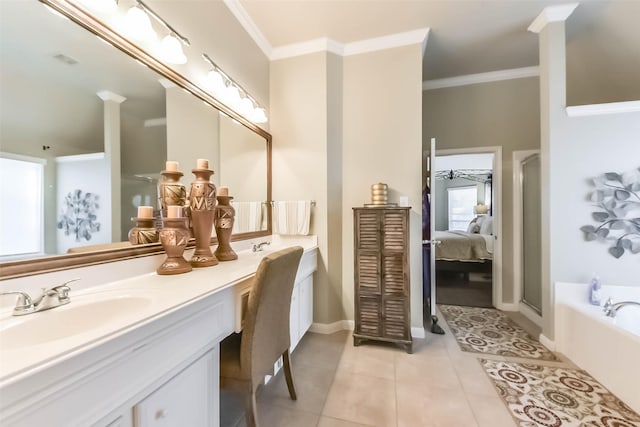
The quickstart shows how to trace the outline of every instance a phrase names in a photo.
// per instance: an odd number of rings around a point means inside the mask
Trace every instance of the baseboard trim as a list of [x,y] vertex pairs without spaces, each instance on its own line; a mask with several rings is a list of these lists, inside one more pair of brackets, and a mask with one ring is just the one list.
[[550,350],[555,352],[556,346],[555,341],[548,338],[542,333],[539,336],[539,340],[541,344],[542,344]]
[[[330,334],[344,330],[348,330],[350,331],[354,330],[354,320],[342,320],[331,323],[314,323],[309,327],[309,332],[324,334]],[[424,328],[418,327],[411,327],[411,334],[413,338],[425,338],[426,336]]]
[[311,332],[323,334],[330,334],[344,330],[354,330],[354,320],[342,320],[331,323],[314,323],[310,326],[309,331]]
[[520,313],[537,325],[537,326],[542,327],[542,317],[530,307],[526,304],[522,303],[519,304],[519,309]]
[[519,307],[518,304],[510,303],[501,303],[497,308],[503,311],[511,311],[515,312],[519,311]]
[[424,339],[426,336],[424,327],[411,327],[411,333],[413,338],[415,338]]

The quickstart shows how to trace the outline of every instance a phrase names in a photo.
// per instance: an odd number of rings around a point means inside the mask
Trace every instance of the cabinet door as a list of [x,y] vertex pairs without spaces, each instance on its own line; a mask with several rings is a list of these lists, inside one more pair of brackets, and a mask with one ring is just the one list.
[[299,294],[300,302],[299,306],[300,308],[300,339],[310,327],[313,322],[313,275],[310,275],[303,280],[299,285],[300,291],[300,296]]
[[380,219],[378,212],[373,210],[369,211],[363,210],[355,210],[355,230],[357,231],[356,240],[356,249],[365,250],[379,250],[380,246]]
[[381,296],[359,296],[356,301],[356,328],[355,332],[360,334],[372,336],[382,336],[381,311]]
[[398,251],[403,252],[407,250],[407,240],[408,233],[407,214],[407,210],[397,210],[391,209],[383,212],[381,219],[381,227],[383,235],[382,240],[382,251]]
[[405,297],[383,297],[383,311],[382,315],[383,319],[383,331],[382,336],[388,338],[406,340],[410,339],[409,328],[409,323],[407,301]]
[[136,427],[150,427],[200,426],[213,427],[219,425],[218,376],[218,352],[216,348],[203,356],[190,365],[134,407],[134,418]]
[[295,285],[293,289],[291,300],[290,317],[290,353],[294,350],[298,343],[300,339],[300,323],[299,292],[299,285]]
[[382,287],[381,282],[381,255],[379,251],[357,251],[356,254],[355,264],[356,284],[357,284],[356,291],[357,294],[371,294],[380,295]]
[[403,252],[387,252],[382,257],[382,292],[386,295],[405,296],[407,293],[407,288],[406,257]]

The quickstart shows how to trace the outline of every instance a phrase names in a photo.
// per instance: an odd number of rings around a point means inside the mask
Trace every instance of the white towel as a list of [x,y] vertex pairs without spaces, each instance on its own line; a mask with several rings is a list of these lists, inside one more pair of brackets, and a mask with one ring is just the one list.
[[309,235],[311,208],[311,200],[303,201],[278,201],[274,202],[273,231],[275,234],[288,235]]
[[240,233],[258,231],[262,230],[263,216],[263,203],[258,201],[256,202],[238,202],[232,201],[231,203],[235,210],[235,221],[232,233]]

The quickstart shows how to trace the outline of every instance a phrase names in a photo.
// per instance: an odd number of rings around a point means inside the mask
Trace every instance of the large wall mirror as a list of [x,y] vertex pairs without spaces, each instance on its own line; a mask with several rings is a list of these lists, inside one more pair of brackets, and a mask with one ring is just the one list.
[[218,186],[228,186],[238,213],[233,237],[237,240],[271,234],[270,134],[231,111],[184,78],[71,5],[57,9],[67,17],[54,15],[41,1],[27,1],[1,1],[0,6],[0,68],[1,82],[0,103],[0,279],[97,263],[154,253],[163,250],[159,244],[132,246],[127,239],[139,206],[150,205],[157,209],[157,182],[167,160],[178,161],[187,189],[198,158],[207,158],[215,172],[212,180]]

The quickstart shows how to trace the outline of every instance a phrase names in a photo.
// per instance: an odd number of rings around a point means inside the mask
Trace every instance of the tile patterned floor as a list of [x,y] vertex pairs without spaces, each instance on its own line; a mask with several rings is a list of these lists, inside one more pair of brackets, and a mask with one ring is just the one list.
[[[294,379],[298,393],[298,400],[294,402],[289,399],[283,375],[279,374],[258,392],[258,412],[261,427],[509,427],[518,426],[480,362],[480,358],[496,362],[509,362],[522,363],[525,359],[462,351],[447,324],[442,322],[446,335],[427,334],[427,340],[415,340],[413,355],[406,354],[401,348],[374,343],[353,347],[350,333],[344,332],[328,335],[308,333],[291,356]],[[573,369],[573,364],[560,358],[554,361],[532,360],[528,362],[551,368],[559,367]],[[533,337],[539,332],[536,326],[521,315],[509,315]],[[245,426],[241,420],[237,426]]]

